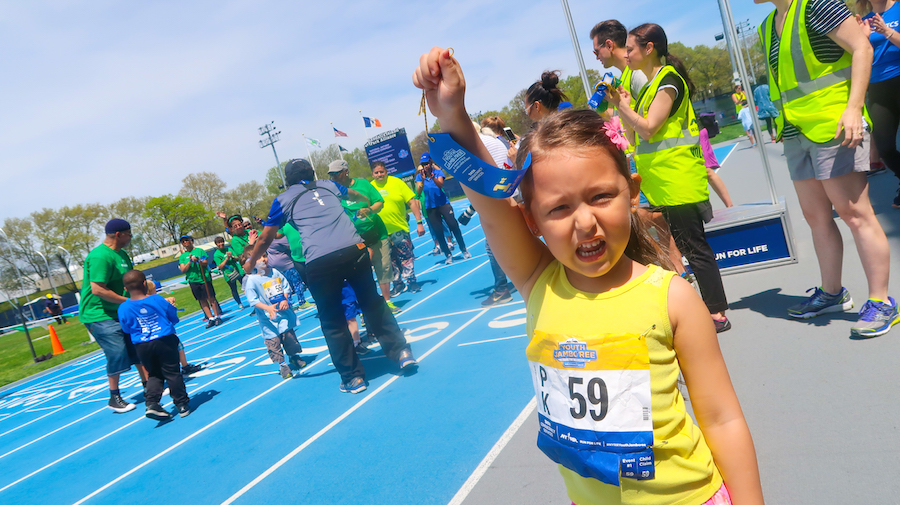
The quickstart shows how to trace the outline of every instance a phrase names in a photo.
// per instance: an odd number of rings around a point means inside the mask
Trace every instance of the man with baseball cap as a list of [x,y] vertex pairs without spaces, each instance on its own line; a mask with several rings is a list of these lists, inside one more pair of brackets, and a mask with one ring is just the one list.
[[222,211],[218,211],[216,215],[223,219],[228,233],[232,236],[229,246],[232,250],[234,257],[239,257],[248,246],[252,246],[257,239],[257,232],[245,226],[245,219],[248,224],[250,220],[238,214],[228,216]]
[[179,258],[179,268],[185,275],[194,297],[198,302],[208,321],[206,329],[222,324],[222,311],[217,301],[215,292],[209,274],[207,253],[201,248],[195,248],[193,237],[189,235],[182,235],[179,240],[184,251]]
[[146,372],[140,362],[130,338],[122,329],[118,321],[117,307],[127,299],[122,276],[133,267],[130,255],[122,249],[128,245],[132,238],[131,226],[126,220],[116,218],[110,220],[105,227],[106,237],[103,242],[91,251],[85,259],[83,271],[83,282],[79,307],[80,320],[94,337],[104,353],[107,361],[107,372],[110,394],[108,407],[119,414],[135,409],[135,405],[123,399],[119,389],[119,375],[131,369],[131,364],[136,365],[142,381],[146,382]]
[[364,243],[340,202],[346,199],[366,202],[366,197],[356,191],[332,181],[317,181],[311,164],[306,159],[292,159],[285,166],[286,191],[276,197],[263,230],[250,258],[245,263],[245,269],[251,271],[280,228],[286,223],[291,223],[297,230],[302,240],[306,257],[308,286],[317,303],[322,330],[334,365],[341,376],[340,391],[358,394],[367,388],[365,370],[356,353],[341,304],[341,290],[345,280],[351,285],[357,297],[368,327],[378,338],[386,357],[400,363],[401,370],[407,371],[415,368],[417,364],[399,327],[384,299],[376,292],[371,263]]
[[426,214],[432,233],[446,259],[447,264],[452,263],[453,259],[450,249],[442,232],[444,222],[456,238],[465,259],[471,258],[471,254],[467,250],[463,237],[448,197],[443,190],[444,174],[441,169],[436,167],[429,153],[427,152],[422,154],[415,179],[417,195],[424,195]]

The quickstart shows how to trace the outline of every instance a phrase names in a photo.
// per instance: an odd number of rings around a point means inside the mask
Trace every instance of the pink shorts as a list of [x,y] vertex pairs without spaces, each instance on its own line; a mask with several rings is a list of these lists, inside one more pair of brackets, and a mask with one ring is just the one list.
[[[715,494],[708,500],[701,505],[732,505],[730,495],[724,483]],[[573,501],[571,505],[576,505]]]

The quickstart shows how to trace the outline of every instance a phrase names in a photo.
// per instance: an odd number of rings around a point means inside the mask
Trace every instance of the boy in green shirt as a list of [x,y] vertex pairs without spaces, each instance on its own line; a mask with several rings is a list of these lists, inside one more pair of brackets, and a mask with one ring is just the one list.
[[213,260],[217,267],[224,275],[231,291],[233,298],[238,305],[239,309],[243,309],[244,307],[237,289],[237,285],[242,282],[245,273],[238,260],[239,255],[235,255],[231,248],[226,248],[224,238],[216,236],[215,240],[216,248],[213,252]]
[[[194,297],[199,303],[208,321],[207,328],[222,324],[222,311],[217,301],[214,289],[209,274],[207,255],[203,249],[193,247],[193,238],[189,235],[182,235],[180,239],[181,245],[185,250],[179,258],[179,268],[185,275]],[[212,312],[210,303],[216,312]]]

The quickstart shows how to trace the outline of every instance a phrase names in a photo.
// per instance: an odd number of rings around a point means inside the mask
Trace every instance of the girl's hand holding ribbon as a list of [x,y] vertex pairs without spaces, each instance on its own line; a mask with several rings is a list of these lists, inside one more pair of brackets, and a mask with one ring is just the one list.
[[[420,63],[413,75],[413,82],[415,86],[425,91],[426,100],[433,115],[441,119],[460,113],[465,114],[464,96],[465,92],[465,79],[458,61],[452,56],[449,49],[433,47],[429,53],[423,54],[420,58]],[[467,115],[465,120],[469,121]]]

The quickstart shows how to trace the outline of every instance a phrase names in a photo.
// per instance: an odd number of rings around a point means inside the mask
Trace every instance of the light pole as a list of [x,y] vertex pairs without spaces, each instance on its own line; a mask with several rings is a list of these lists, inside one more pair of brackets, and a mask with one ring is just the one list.
[[[15,296],[13,302],[17,310],[34,362],[38,362],[37,356],[27,327],[27,320],[18,301]],[[15,263],[15,258],[10,258],[17,273],[17,283],[19,286],[19,290],[23,292],[21,280],[21,273]],[[4,230],[0,227],[0,233],[5,239],[10,256],[12,256],[12,249],[9,243],[8,237]],[[30,303],[30,301],[25,293],[25,297]],[[34,317],[33,310],[32,310],[32,314]]]
[[589,83],[584,62],[575,30],[570,9],[567,0],[561,0],[562,6],[569,30],[573,45],[575,54],[585,93],[586,93],[585,98],[590,99],[591,95],[592,83]]
[[276,160],[276,169],[281,178],[284,187],[287,187],[284,175],[280,165],[274,145],[279,139],[280,131],[275,131],[274,122],[274,121],[259,128],[259,133],[262,137],[264,135],[268,138],[261,139],[259,142],[261,148],[271,146]]
[[73,276],[72,276],[69,264],[71,256],[70,252],[61,246],[56,247],[66,254],[64,266],[65,266],[67,273],[72,283],[74,289],[77,289]]
[[44,254],[37,250],[34,252],[39,255],[43,260],[45,264],[47,270],[48,276],[48,280],[53,291],[58,297],[58,292],[52,280],[52,273],[50,270],[49,264]]
[[15,258],[13,256],[13,251],[10,245],[8,236],[2,228],[0,228],[0,235],[2,235],[5,240],[8,251],[11,257],[10,261],[13,265],[16,271],[17,277],[17,282],[19,289],[22,293],[28,302],[30,302],[30,300],[22,287],[21,279],[22,275],[15,262]]

